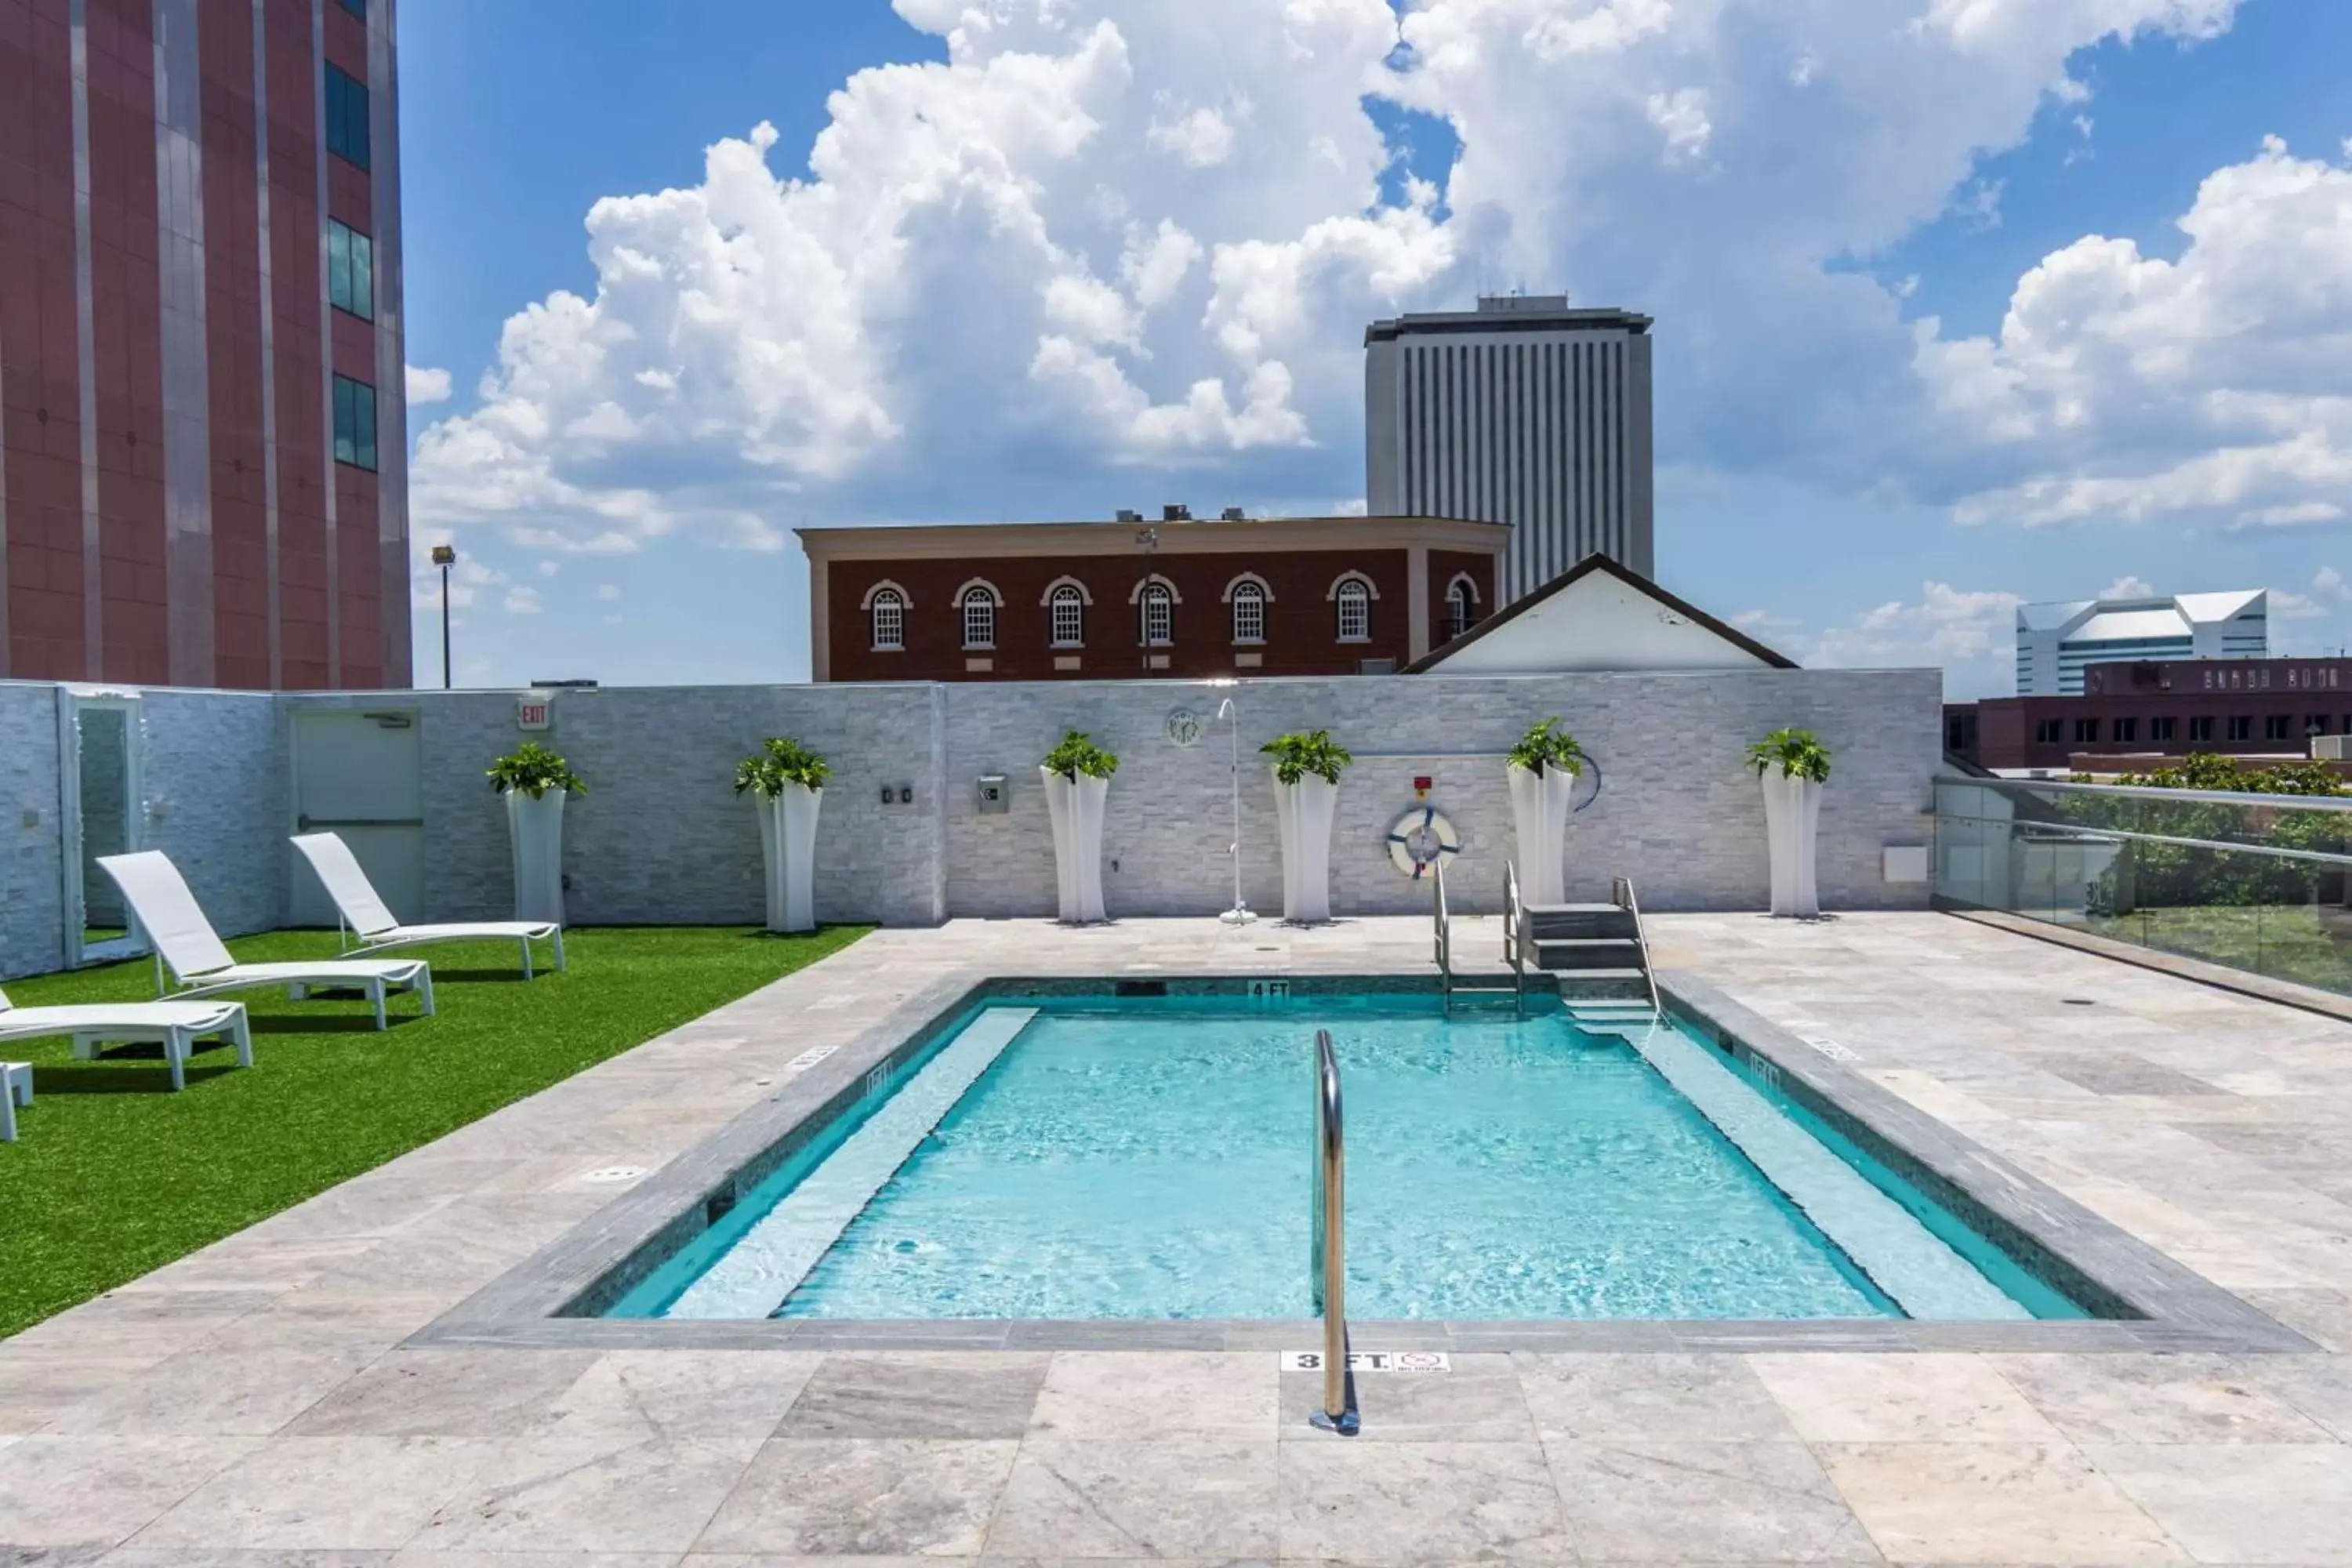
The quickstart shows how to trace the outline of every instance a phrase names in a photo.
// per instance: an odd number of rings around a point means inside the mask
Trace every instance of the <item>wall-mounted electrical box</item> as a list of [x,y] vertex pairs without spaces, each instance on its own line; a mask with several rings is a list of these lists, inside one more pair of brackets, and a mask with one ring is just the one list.
[[1008,781],[1005,775],[990,774],[981,776],[978,781],[978,811],[982,814],[1006,814],[1009,809]]

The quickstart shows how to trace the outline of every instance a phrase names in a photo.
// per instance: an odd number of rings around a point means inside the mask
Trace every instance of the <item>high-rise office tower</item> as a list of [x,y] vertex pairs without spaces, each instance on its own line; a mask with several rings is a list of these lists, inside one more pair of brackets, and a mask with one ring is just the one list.
[[0,0],[0,678],[266,688],[405,686],[410,679],[394,0]]
[[1518,599],[1597,551],[1648,577],[1653,572],[1652,380],[1650,318],[1616,310],[1570,309],[1565,297],[1483,297],[1475,311],[1409,315],[1371,324],[1366,334],[1367,503],[1369,512],[1509,522],[1515,530],[1503,567],[1503,604]]

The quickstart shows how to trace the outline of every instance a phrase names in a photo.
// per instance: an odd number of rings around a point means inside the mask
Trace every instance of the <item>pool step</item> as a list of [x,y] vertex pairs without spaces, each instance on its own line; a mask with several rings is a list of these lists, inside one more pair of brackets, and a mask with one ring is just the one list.
[[1523,910],[1528,934],[1538,942],[1612,940],[1630,942],[1638,940],[1639,931],[1633,911],[1613,903],[1572,903],[1553,905],[1528,905]]
[[1641,963],[1641,945],[1636,937],[1549,937],[1536,935],[1530,941],[1537,966],[1552,972],[1638,970]]

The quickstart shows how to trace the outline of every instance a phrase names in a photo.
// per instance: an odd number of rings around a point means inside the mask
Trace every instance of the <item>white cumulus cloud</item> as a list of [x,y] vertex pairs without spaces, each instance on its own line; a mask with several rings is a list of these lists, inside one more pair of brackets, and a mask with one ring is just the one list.
[[446,369],[406,365],[404,369],[404,394],[406,402],[412,405],[425,405],[447,401],[452,396],[452,377]]

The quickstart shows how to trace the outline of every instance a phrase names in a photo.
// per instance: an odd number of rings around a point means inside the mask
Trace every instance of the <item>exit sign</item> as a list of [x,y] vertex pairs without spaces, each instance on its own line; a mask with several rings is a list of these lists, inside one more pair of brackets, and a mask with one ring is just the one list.
[[546,731],[551,727],[551,700],[544,694],[535,694],[518,699],[517,721],[519,730],[526,731]]

